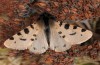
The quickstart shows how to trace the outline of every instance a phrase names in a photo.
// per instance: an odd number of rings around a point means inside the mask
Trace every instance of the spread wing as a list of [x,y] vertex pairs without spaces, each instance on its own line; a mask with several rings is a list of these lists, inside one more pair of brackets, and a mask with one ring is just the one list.
[[[4,45],[8,48],[19,50],[29,49],[31,52],[36,53],[37,53],[37,51],[34,51],[34,47],[37,48],[38,52],[40,53],[42,53],[44,50],[45,52],[48,47],[47,41],[45,35],[43,31],[44,28],[42,23],[40,26],[37,22],[34,22],[33,24],[27,27],[16,34],[11,37],[12,38],[7,39],[4,43]],[[41,49],[41,47],[46,47],[46,49]],[[43,34],[44,34],[44,35],[40,35]]]
[[51,49],[56,51],[59,52],[64,51],[70,48],[72,46],[70,45],[76,44],[80,44],[86,41],[92,37],[92,32],[88,30],[86,30],[76,26],[67,24],[66,22],[56,21],[58,22],[54,22],[54,23],[50,25],[50,32],[51,30],[50,39],[50,47]]

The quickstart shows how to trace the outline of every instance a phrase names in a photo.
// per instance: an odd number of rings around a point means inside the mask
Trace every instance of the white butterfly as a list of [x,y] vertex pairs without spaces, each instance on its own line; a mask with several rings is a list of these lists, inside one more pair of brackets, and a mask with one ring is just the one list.
[[[68,50],[72,45],[76,44],[80,44],[86,41],[92,37],[92,32],[88,30],[86,30],[76,26],[67,24],[67,22],[57,21],[50,21],[49,24],[50,31],[48,33],[50,34],[47,36],[47,34],[45,32],[46,28],[44,23],[40,21],[35,21],[33,24],[20,31],[20,32],[16,34],[12,37],[8,39],[4,42],[4,45],[8,48],[19,50],[22,50],[29,49],[30,52],[36,53],[40,54],[43,53],[49,48],[56,51],[57,52],[62,52]],[[48,37],[49,37],[50,38],[46,38]],[[48,40],[48,39],[49,39],[49,43]]]

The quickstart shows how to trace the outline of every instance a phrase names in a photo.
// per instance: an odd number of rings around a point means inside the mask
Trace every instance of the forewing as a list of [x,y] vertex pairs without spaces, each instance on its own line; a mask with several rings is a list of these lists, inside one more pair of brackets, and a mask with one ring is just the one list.
[[[58,46],[59,48],[59,53],[61,50],[64,51],[71,47],[71,45],[75,44],[79,44],[84,42],[91,38],[92,36],[92,32],[88,30],[83,29],[79,27],[72,25],[70,25],[65,22],[57,21],[59,22],[53,22],[55,23],[51,24],[50,29],[51,32],[50,37],[50,48],[53,49],[56,47],[54,46]],[[55,51],[57,50],[56,48]],[[67,48],[64,48],[65,47]]]
[[88,30],[83,29],[79,27],[72,25],[70,25],[65,22],[57,21],[59,22],[55,22],[54,27],[55,28],[57,33],[68,42],[72,43],[73,44],[78,44],[82,43],[86,41],[92,37],[92,32]]
[[4,44],[7,48],[15,49],[19,50],[23,50],[28,48],[32,43],[33,41],[31,40],[37,38],[33,35],[38,35],[39,31],[41,28],[39,26],[35,21],[33,24],[27,27],[16,34],[14,35],[10,38],[5,41]]

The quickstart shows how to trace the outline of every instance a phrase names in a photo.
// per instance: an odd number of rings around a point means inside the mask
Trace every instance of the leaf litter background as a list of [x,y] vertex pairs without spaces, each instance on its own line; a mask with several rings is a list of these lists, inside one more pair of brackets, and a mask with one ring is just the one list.
[[[100,65],[100,0],[0,0],[0,65]],[[43,54],[38,55],[31,53],[27,50],[23,51],[19,51],[15,50],[7,49],[3,44],[6,39],[10,37],[17,32],[29,25],[37,19],[42,12],[48,12],[53,15],[58,19],[56,20],[64,20],[71,24],[77,25],[83,28],[91,30],[94,34],[92,38],[88,41],[79,45],[73,45],[68,51],[60,53],[57,53],[51,50],[49,50]]]

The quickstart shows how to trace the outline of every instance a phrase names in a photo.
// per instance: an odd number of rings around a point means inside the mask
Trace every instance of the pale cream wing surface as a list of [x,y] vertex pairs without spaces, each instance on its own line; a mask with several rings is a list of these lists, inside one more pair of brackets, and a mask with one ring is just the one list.
[[28,48],[30,52],[35,52],[33,53],[39,54],[43,53],[48,49],[48,45],[46,37],[44,30],[40,30],[34,41],[32,42],[31,46],[28,47]]
[[10,38],[5,41],[4,44],[7,48],[15,49],[19,50],[23,50],[28,48],[33,42],[33,40],[37,37],[34,35],[38,35],[40,29],[41,29],[37,23],[35,21],[33,24],[27,27],[16,34],[14,35]]
[[[92,36],[92,32],[88,30],[86,30],[76,26],[67,24],[66,22],[56,21],[58,22],[53,22],[55,23],[51,24],[50,29],[51,32],[50,37],[50,48],[52,49],[56,46],[58,45],[60,50],[59,49],[59,53],[60,51],[61,50],[64,51],[71,47],[71,45],[75,44],[79,44],[84,42],[91,38]],[[67,48],[68,47],[67,49],[63,49],[62,50],[63,47],[64,48],[63,45],[64,46],[65,43]],[[53,29],[55,32],[52,32]],[[57,37],[56,39],[55,41],[55,37]],[[61,49],[61,47],[59,46],[63,46],[62,47]],[[56,49],[55,50],[56,52]]]
[[[55,22],[54,24],[55,28],[54,26],[55,30],[56,28],[57,34],[58,32],[61,37],[64,37],[65,41],[70,42],[72,44],[79,44],[84,42],[91,38],[93,34],[92,33],[91,31],[83,29],[79,27],[72,25],[70,25],[65,22],[57,21],[59,22]],[[60,34],[60,32],[61,32],[61,33]]]
[[61,52],[65,51],[71,47],[71,44],[68,42],[67,42],[61,37],[60,36],[56,31],[56,30],[51,27],[50,31],[51,29],[50,36],[50,49],[55,50],[57,52]]

